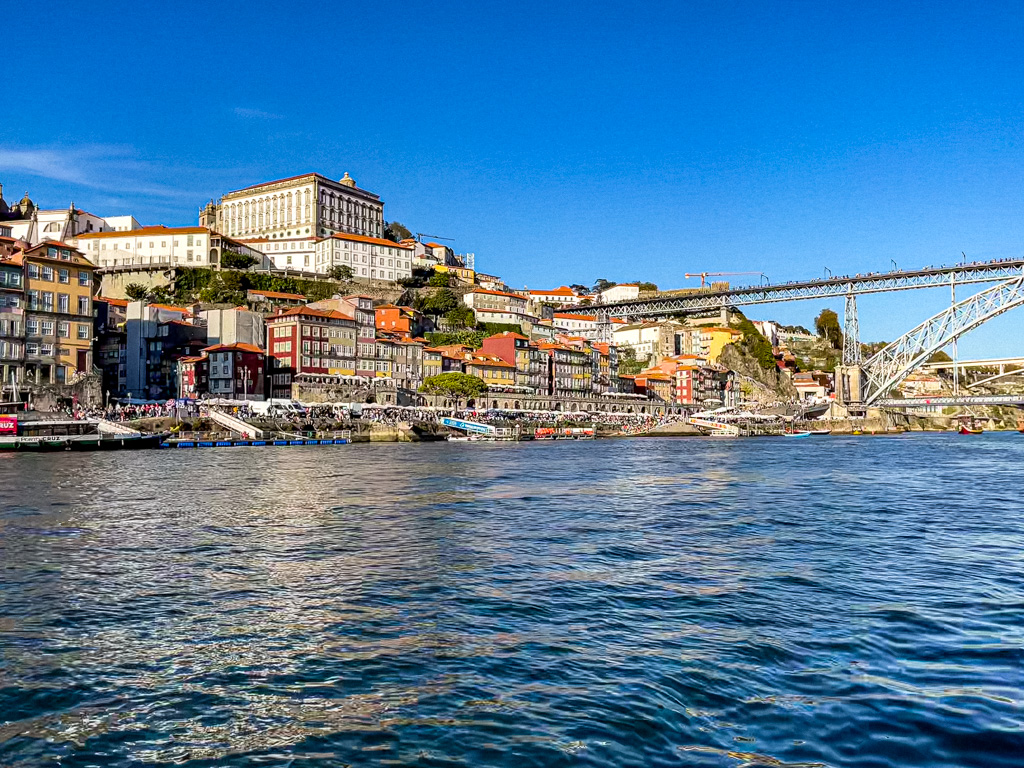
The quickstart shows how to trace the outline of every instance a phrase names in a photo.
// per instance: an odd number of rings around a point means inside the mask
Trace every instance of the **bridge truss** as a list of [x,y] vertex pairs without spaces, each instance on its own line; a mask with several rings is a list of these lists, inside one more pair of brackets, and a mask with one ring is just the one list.
[[662,295],[648,299],[599,305],[593,307],[602,318],[620,317],[628,319],[655,318],[676,315],[697,315],[714,313],[725,308],[800,300],[843,297],[854,295],[926,288],[947,287],[952,283],[957,285],[1011,280],[1024,275],[1024,258],[968,264],[840,277],[817,280],[736,288],[722,291],[698,291],[677,295]]
[[982,396],[969,396],[947,397],[915,398],[898,399],[894,398],[883,398],[875,401],[875,406],[888,409],[906,409],[963,406],[1024,406],[1024,395],[986,395]]
[[872,405],[928,357],[957,338],[996,316],[1024,303],[1024,275],[984,290],[962,301],[952,304],[949,308],[930,318],[881,350],[862,365],[861,369],[866,380],[861,391],[863,406]]

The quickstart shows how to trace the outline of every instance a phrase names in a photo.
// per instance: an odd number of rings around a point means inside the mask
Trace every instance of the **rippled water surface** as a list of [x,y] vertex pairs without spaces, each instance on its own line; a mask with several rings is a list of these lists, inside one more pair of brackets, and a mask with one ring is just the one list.
[[0,761],[1,766],[549,766],[1024,766],[1024,472],[1024,435],[792,439],[648,440],[502,445],[392,445],[60,455],[0,455]]

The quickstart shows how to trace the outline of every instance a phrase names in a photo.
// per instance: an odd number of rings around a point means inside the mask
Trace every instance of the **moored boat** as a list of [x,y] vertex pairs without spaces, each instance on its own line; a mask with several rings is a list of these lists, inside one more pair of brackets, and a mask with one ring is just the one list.
[[125,429],[121,431],[104,433],[100,429],[100,422],[96,420],[51,419],[43,418],[25,418],[23,414],[5,416],[3,422],[4,429],[0,436],[0,451],[33,452],[116,450],[130,450],[159,448],[167,433],[145,434]]
[[957,431],[961,435],[975,435],[983,433],[983,429],[978,424],[975,418],[971,417],[961,417],[959,427]]
[[795,431],[793,432],[786,432],[782,434],[786,437],[793,438],[805,438],[810,437],[813,433],[806,431]]

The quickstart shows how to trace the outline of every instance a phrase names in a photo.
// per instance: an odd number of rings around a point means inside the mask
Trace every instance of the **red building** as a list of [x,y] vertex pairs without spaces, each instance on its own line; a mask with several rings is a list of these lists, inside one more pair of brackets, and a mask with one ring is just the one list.
[[178,395],[183,398],[199,398],[207,395],[217,398],[259,400],[265,399],[265,377],[266,357],[263,350],[255,346],[242,343],[213,345],[203,349],[200,356],[182,357],[178,362]]
[[[354,318],[335,309],[318,309],[306,306],[293,308],[267,317],[267,354],[276,360],[272,374],[276,378],[271,386],[285,388],[284,378],[289,372],[292,376],[313,374],[328,375],[355,375],[358,327]],[[287,384],[290,393],[290,378]],[[283,395],[271,394],[275,397]]]

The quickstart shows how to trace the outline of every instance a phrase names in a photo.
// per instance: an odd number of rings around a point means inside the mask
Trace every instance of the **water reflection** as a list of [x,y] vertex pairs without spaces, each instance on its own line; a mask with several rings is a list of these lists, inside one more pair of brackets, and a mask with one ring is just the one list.
[[1021,753],[1024,522],[1014,476],[1023,445],[1009,436],[988,435],[969,444],[938,435],[897,440],[757,441],[664,440],[503,446],[374,445],[345,448],[4,457],[0,464],[0,765],[31,766],[59,757],[69,764],[301,765],[555,765],[570,761],[598,765],[1011,765]]

